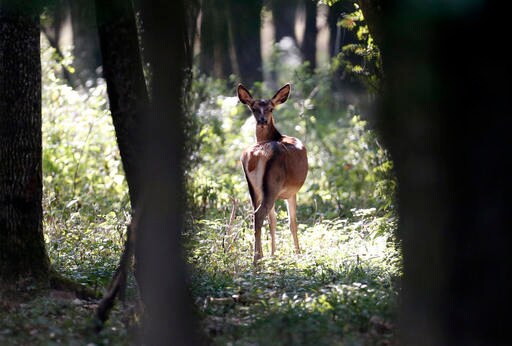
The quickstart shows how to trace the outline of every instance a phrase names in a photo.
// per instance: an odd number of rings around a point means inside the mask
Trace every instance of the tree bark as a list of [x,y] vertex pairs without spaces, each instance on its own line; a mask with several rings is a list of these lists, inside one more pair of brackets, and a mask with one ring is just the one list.
[[107,89],[112,117],[116,132],[117,142],[120,150],[123,166],[128,183],[131,203],[134,210],[139,197],[140,189],[140,160],[142,152],[141,147],[142,126],[143,116],[147,109],[149,101],[144,76],[134,11],[131,1],[119,0],[96,0],[96,5],[99,35],[103,64],[103,71],[107,84]]
[[46,279],[49,271],[49,262],[44,243],[42,227],[42,144],[41,121],[41,73],[40,50],[40,26],[38,9],[26,4],[21,6],[14,1],[3,1],[0,6],[0,152],[0,277],[5,283],[23,277],[32,277],[36,279]]
[[145,118],[145,153],[142,159],[144,163],[142,201],[138,203],[141,214],[135,250],[137,265],[137,279],[140,285],[141,296],[146,308],[146,314],[144,322],[143,343],[150,345],[172,344],[177,345],[195,345],[194,331],[191,302],[186,285],[186,272],[180,240],[183,227],[184,193],[182,164],[184,139],[182,100],[183,69],[185,61],[184,42],[185,38],[184,5],[182,1],[168,1],[148,0],[141,3],[141,13],[144,26],[143,46],[152,70],[151,99],[151,108]]
[[[385,91],[378,125],[392,155],[398,180],[399,232],[403,245],[404,274],[401,302],[401,329],[404,345],[505,345],[510,342],[509,323],[510,317],[511,267],[509,249],[512,239],[510,215],[510,172],[512,144],[510,137],[512,122],[510,115],[509,57],[505,54],[493,54],[490,61],[490,47],[501,47],[503,36],[496,33],[507,33],[508,26],[506,4],[501,6],[487,2],[465,2],[458,5],[439,1],[384,8],[381,16],[383,32],[381,50],[386,63]],[[492,18],[492,25],[482,25],[482,18]],[[485,37],[485,46],[475,46],[481,37]]]

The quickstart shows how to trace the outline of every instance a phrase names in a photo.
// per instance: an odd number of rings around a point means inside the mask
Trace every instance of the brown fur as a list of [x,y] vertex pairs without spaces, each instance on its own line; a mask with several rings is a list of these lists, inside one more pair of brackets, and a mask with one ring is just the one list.
[[289,83],[277,92],[271,100],[254,100],[247,89],[240,85],[238,89],[239,100],[250,108],[257,121],[256,130],[256,137],[257,143],[243,151],[241,161],[248,184],[252,202],[255,212],[254,216],[255,248],[254,260],[255,264],[263,255],[261,243],[261,227],[264,220],[268,215],[269,219],[272,242],[272,256],[275,251],[275,236],[276,218],[274,210],[275,199],[283,199],[287,201],[290,227],[294,241],[296,253],[300,252],[297,234],[296,211],[296,194],[302,186],[306,178],[308,170],[307,151],[305,147],[297,138],[281,135],[274,125],[273,108],[279,104],[287,100],[290,89]]

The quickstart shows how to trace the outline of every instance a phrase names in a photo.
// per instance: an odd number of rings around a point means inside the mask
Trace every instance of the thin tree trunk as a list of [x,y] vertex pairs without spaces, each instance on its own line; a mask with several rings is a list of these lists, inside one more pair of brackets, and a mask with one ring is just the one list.
[[[70,3],[66,0],[56,0],[51,5],[47,6],[45,10],[50,20],[43,21],[41,26],[42,30],[50,45],[50,46],[54,48],[60,60],[64,58],[63,48],[61,45],[61,35],[70,20]],[[80,83],[77,79],[76,75],[70,72],[67,66],[62,65],[62,73],[63,77],[70,86],[79,85]]]
[[246,85],[252,85],[254,82],[263,80],[262,69],[262,62],[260,38],[262,1],[256,1],[242,2],[238,0],[230,0],[229,4],[231,31],[233,41],[231,43],[234,47],[236,54],[236,60],[240,75],[240,81]]
[[272,14],[275,28],[275,41],[278,42],[285,36],[291,37],[297,45],[297,41],[295,33],[295,25],[296,13],[299,2],[299,0],[271,0],[270,5],[272,10]]
[[310,65],[310,68],[314,70],[316,67],[316,41],[318,32],[316,19],[317,15],[317,2],[312,0],[304,0],[305,16],[305,29],[303,41],[301,47],[301,51],[303,55],[305,61],[309,61]]
[[184,222],[183,217],[185,199],[182,166],[184,141],[182,99],[183,68],[185,63],[184,42],[185,38],[184,5],[182,1],[165,2],[154,0],[141,2],[141,15],[145,27],[143,39],[145,53],[152,68],[152,106],[145,118],[145,143],[143,191],[141,200],[138,204],[141,215],[136,242],[137,279],[140,285],[141,296],[146,308],[143,335],[143,344],[154,345],[172,344],[177,345],[195,345],[194,331],[191,302],[186,285],[186,272],[180,240]]
[[145,82],[139,46],[138,35],[133,7],[131,1],[119,0],[96,0],[96,4],[99,35],[103,60],[103,72],[107,82],[107,89],[112,117],[116,132],[117,140],[129,189],[131,204],[134,209],[139,198],[140,186],[140,169],[142,125],[143,115],[147,109],[149,101]]
[[101,64],[101,56],[99,42],[97,33],[94,1],[86,0],[68,0],[70,5],[71,11],[73,35],[73,45],[74,65],[76,68],[76,75],[81,86],[86,86],[95,85],[98,75],[96,70]]
[[355,30],[352,31],[341,27],[337,24],[343,17],[355,11],[354,5],[352,2],[342,1],[338,1],[329,8],[328,19],[328,23],[330,31],[329,47],[329,51],[332,57],[333,57],[340,53],[341,49],[344,45],[350,44],[358,42]]
[[4,1],[0,5],[0,145],[0,278],[4,281],[15,280],[23,275],[40,279],[46,279],[49,271],[49,262],[44,243],[42,227],[42,144],[41,121],[41,77],[39,12],[28,5],[19,5],[14,1]]
[[227,78],[233,71],[232,63],[230,55],[230,42],[228,24],[228,15],[227,0],[204,0],[202,6],[201,43],[201,47],[200,66],[201,72],[209,74],[219,78]]

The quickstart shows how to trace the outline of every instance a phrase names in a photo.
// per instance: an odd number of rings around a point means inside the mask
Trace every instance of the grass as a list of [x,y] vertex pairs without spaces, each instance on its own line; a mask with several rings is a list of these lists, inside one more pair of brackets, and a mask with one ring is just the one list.
[[125,308],[118,306],[113,310],[112,315],[105,328],[99,335],[95,333],[92,317],[98,301],[79,299],[69,292],[44,289],[29,286],[19,287],[0,287],[0,345],[7,345],[129,345],[132,334],[132,328],[126,326],[131,323],[128,319]]
[[[373,209],[355,211],[350,219],[312,220],[298,226],[302,253],[295,256],[284,210],[278,211],[278,252],[273,258],[269,256],[270,239],[267,232],[263,238],[266,257],[256,266],[252,265],[252,233],[246,209],[240,208],[234,219],[224,216],[196,221],[185,235],[191,274],[190,287],[200,319],[201,333],[205,334],[212,345],[396,345],[395,315],[398,293],[397,283],[400,275],[400,255],[389,232],[394,226],[394,219],[382,217]],[[132,294],[126,306],[117,304],[104,330],[99,336],[94,333],[92,317],[98,301],[79,299],[70,293],[33,287],[29,285],[0,289],[0,344],[19,345],[129,345],[133,339],[136,315],[133,311],[133,281],[130,288]],[[103,239],[92,237],[82,243],[80,251],[94,253],[95,262],[86,260],[77,267],[80,274],[70,275],[76,280],[85,284],[102,281],[104,274],[98,274],[97,268],[109,268],[117,259],[117,254],[105,251],[103,257],[94,248],[105,244],[105,238],[119,236],[112,232],[103,234]],[[62,246],[61,251],[70,247]]]
[[[240,234],[229,235],[225,230],[229,228],[222,220],[202,222],[201,230],[192,235],[189,261],[193,264],[192,291],[203,322],[203,328],[211,339],[212,344],[225,345],[291,345],[386,345],[394,343],[395,330],[394,326],[396,301],[398,292],[396,285],[400,270],[400,257],[393,241],[377,230],[384,224],[393,224],[393,220],[376,217],[374,209],[361,212],[351,220],[343,219],[317,221],[311,225],[300,225],[300,238],[303,254],[294,255],[284,213],[280,213],[280,221],[278,229],[278,254],[273,257],[265,257],[255,268],[252,264],[252,236],[245,217],[234,220],[242,226]],[[267,253],[270,240],[266,237]],[[234,242],[228,238],[236,236]]]

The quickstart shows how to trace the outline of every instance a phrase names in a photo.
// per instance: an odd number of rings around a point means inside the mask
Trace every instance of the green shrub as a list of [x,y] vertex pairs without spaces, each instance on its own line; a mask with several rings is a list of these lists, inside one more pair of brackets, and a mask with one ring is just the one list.
[[[386,152],[379,144],[374,132],[368,128],[368,122],[355,113],[353,105],[343,107],[333,100],[330,71],[312,73],[305,68],[297,70],[297,81],[292,84],[291,98],[274,112],[277,127],[282,133],[300,138],[307,147],[310,167],[306,183],[299,193],[299,211],[302,217],[306,216],[318,218],[350,215],[352,209],[374,207],[384,214],[393,210],[393,193],[396,184],[392,172],[392,164]],[[201,76],[192,85],[192,92],[204,102],[197,102],[190,114],[196,114],[198,123],[196,138],[198,139],[197,164],[188,171],[189,190],[195,209],[202,212],[229,209],[232,200],[248,202],[246,183],[239,160],[242,150],[254,143],[254,121],[248,110],[238,102],[234,88]],[[274,91],[263,89],[263,93],[254,97],[271,97]]]
[[115,268],[122,248],[125,228],[129,215],[129,201],[125,179],[115,138],[115,134],[108,106],[105,83],[100,79],[96,86],[86,90],[74,90],[60,79],[62,64],[71,65],[71,57],[67,55],[64,60],[56,59],[54,50],[42,41],[43,106],[42,110],[43,124],[43,173],[44,197],[43,201],[45,237],[52,265],[60,272],[80,282],[100,287],[106,283]]

